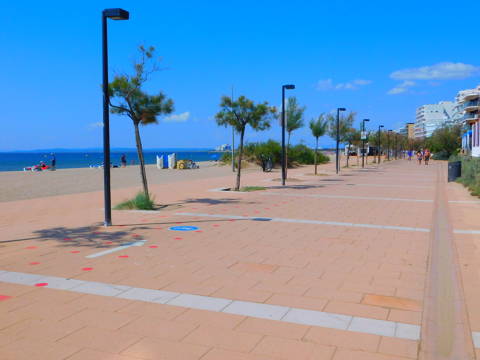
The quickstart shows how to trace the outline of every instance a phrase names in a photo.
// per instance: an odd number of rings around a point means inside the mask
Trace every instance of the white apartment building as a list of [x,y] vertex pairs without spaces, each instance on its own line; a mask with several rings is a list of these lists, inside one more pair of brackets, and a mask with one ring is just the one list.
[[462,138],[462,148],[473,156],[476,157],[480,157],[480,85],[474,89],[463,90],[458,93],[456,98],[459,110],[462,112],[461,122],[464,126],[467,129]]
[[417,108],[416,115],[416,119],[414,127],[414,138],[423,138],[431,136],[435,130],[453,121],[453,117],[455,108],[455,104],[450,101],[442,101],[437,104],[428,104]]

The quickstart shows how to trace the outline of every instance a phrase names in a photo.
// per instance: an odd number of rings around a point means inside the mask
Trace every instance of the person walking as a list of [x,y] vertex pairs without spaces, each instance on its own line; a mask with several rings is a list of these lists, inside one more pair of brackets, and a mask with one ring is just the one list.
[[423,156],[423,152],[420,150],[418,150],[416,154],[419,166],[420,165],[422,164]]
[[127,166],[127,162],[126,155],[124,154],[122,154],[121,159],[121,166],[125,168]]
[[411,161],[412,159],[413,154],[412,150],[409,150],[408,153],[408,160]]
[[428,165],[431,154],[429,150],[427,149],[425,149],[424,154],[424,159],[425,165]]
[[56,170],[56,158],[54,153],[51,153],[51,169],[52,171]]

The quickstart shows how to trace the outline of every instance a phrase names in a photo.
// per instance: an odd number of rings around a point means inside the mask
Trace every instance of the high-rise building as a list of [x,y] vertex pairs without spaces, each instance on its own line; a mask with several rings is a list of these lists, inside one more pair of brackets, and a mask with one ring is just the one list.
[[416,112],[416,120],[414,126],[414,138],[423,138],[431,136],[435,130],[451,122],[454,112],[455,104],[450,101],[442,101],[437,104],[430,104],[419,107]]
[[463,90],[458,93],[456,98],[459,112],[463,115],[459,118],[465,129],[466,130],[462,137],[462,149],[467,152],[476,157],[480,157],[480,84],[477,88],[471,89]]

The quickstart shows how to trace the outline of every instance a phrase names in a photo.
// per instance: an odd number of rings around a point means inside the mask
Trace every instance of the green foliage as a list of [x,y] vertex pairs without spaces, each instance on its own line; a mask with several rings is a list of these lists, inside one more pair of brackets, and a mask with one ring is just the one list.
[[287,106],[285,111],[286,121],[286,130],[289,135],[289,139],[292,132],[304,126],[303,115],[306,107],[301,107],[298,103],[296,97],[289,97],[288,99]]
[[312,119],[309,124],[309,126],[311,130],[313,136],[317,139],[325,134],[328,128],[328,122],[325,114],[321,113],[317,119]]
[[234,101],[229,96],[223,96],[220,103],[221,111],[216,114],[216,121],[219,126],[233,126],[238,133],[242,133],[248,124],[253,129],[257,131],[268,129],[270,126],[270,117],[275,114],[276,110],[274,107],[269,107],[267,102],[257,104],[243,96]]
[[[344,143],[348,142],[349,134],[353,126],[356,114],[355,112],[351,112],[346,115],[341,114],[339,118],[339,133],[340,143]],[[337,134],[337,120],[336,115],[329,114],[327,117],[328,125],[329,123],[328,130],[328,134],[332,139],[336,140]]]
[[115,206],[115,210],[127,210],[131,209],[144,210],[155,210],[155,205],[153,197],[147,195],[143,192],[139,192],[134,198],[123,202]]
[[[244,146],[244,159],[251,162],[261,165],[262,158],[270,158],[274,166],[281,166],[281,145],[278,141],[270,140],[266,142],[249,143]],[[299,145],[293,146],[289,149],[288,166],[291,167],[297,164],[314,164],[314,152],[315,151],[300,143]],[[329,162],[329,157],[318,151],[317,158],[317,163],[322,164]],[[231,153],[227,152],[222,155],[221,161],[227,164],[231,164]]]
[[434,131],[432,135],[426,141],[426,146],[435,156],[436,160],[439,156],[444,159],[448,159],[452,155],[457,153],[461,147],[461,126],[457,125],[458,126],[446,126],[438,129]]
[[140,45],[139,50],[141,58],[134,63],[134,73],[130,75],[126,74],[120,75],[116,75],[113,80],[109,85],[109,94],[110,98],[116,100],[116,104],[111,103],[111,113],[129,116],[136,125],[140,124],[145,125],[153,123],[157,123],[157,116],[163,114],[169,114],[173,112],[174,108],[173,100],[167,98],[163,92],[159,92],[155,95],[150,95],[143,91],[142,87],[149,78],[151,74],[159,70],[158,65],[154,58],[154,47],[145,48]]
[[467,156],[454,155],[448,160],[453,161],[462,161],[462,171],[461,176],[457,181],[467,187],[470,191],[472,195],[480,197],[480,158],[475,158]]

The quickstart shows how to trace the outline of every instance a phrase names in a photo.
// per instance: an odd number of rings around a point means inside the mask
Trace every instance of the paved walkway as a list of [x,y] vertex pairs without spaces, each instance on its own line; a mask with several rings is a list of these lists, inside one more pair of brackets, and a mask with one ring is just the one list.
[[[377,168],[343,170],[340,176],[333,175],[330,165],[321,170],[326,176],[312,176],[308,167],[288,171],[292,180],[284,187],[279,186],[278,174],[249,173],[245,175],[244,184],[266,186],[269,190],[247,193],[229,193],[210,190],[230,185],[231,177],[153,186],[153,192],[169,206],[160,212],[113,212],[116,226],[106,229],[92,225],[102,217],[101,193],[80,194],[51,198],[49,202],[38,199],[0,205],[3,222],[0,264],[0,359],[203,359],[295,359],[336,360],[465,359],[474,358],[474,345],[480,347],[479,276],[479,263],[480,225],[476,219],[480,205],[458,184],[446,184],[443,176],[445,165],[418,166],[414,162],[396,161]],[[436,281],[432,268],[436,263],[439,270],[457,274],[446,281]],[[436,345],[451,329],[455,335],[451,346],[440,347]],[[442,309],[449,309],[451,324],[438,316]],[[115,200],[122,199],[133,190],[114,192]],[[444,219],[449,228],[439,228],[439,219]],[[450,255],[449,267],[444,266],[445,253]],[[447,211],[438,215],[440,201]],[[445,297],[445,284],[449,285],[450,297]],[[437,250],[436,243],[447,245]]]

